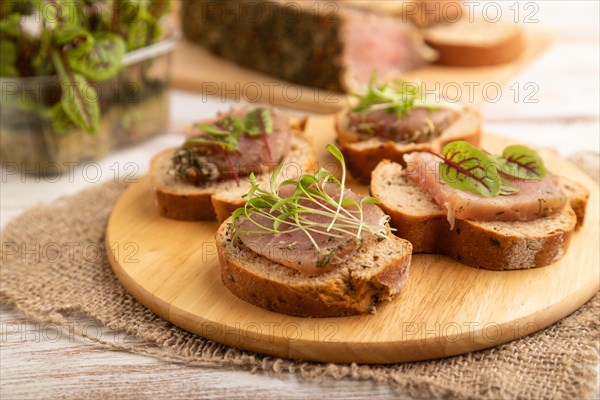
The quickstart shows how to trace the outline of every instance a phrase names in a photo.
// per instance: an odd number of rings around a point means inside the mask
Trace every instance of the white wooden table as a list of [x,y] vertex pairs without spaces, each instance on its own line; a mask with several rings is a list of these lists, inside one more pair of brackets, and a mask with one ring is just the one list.
[[[302,398],[306,397],[355,398],[394,395],[389,388],[369,382],[342,381],[323,384],[301,382],[292,377],[281,379],[224,368],[194,368],[164,363],[148,357],[106,350],[81,339],[64,334],[57,342],[52,329],[29,320],[11,306],[2,306],[0,310],[0,399],[109,397],[114,398],[186,398],[193,392],[199,397],[253,398]],[[599,89],[599,2],[590,0],[567,2],[538,1],[535,16],[539,25],[554,28],[557,34],[557,41],[547,52],[525,70],[509,86],[524,88],[526,84],[535,84],[538,92],[527,101],[526,96],[532,91],[523,91],[515,100],[513,91],[506,90],[498,102],[483,105],[487,131],[503,134],[539,146],[552,147],[565,156],[580,150],[600,150]],[[140,175],[146,173],[150,157],[161,149],[179,144],[181,140],[180,128],[192,120],[213,115],[216,111],[228,109],[229,104],[217,98],[204,99],[196,94],[174,90],[171,97],[172,126],[168,134],[133,148],[118,152],[98,162],[102,175],[100,181],[113,179],[117,170],[120,177],[132,170],[125,168],[125,161],[135,162]],[[2,172],[1,208],[0,221],[2,226],[27,208],[73,193],[93,184],[78,167],[71,176],[65,176],[55,182]],[[498,1],[507,17],[514,18],[515,6],[523,12],[534,10],[524,2]]]

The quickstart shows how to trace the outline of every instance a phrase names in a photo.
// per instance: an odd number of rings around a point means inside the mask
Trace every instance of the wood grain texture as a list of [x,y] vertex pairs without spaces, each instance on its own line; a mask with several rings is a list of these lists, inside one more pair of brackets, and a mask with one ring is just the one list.
[[[598,243],[599,211],[598,187],[577,168],[549,152],[542,153],[550,170],[563,174],[587,186],[592,194],[584,227],[574,235],[569,252],[558,263],[532,270],[498,272],[475,269],[437,255],[414,255],[407,287],[394,301],[381,307],[376,315],[351,317],[310,319],[286,316],[261,309],[234,297],[221,283],[214,239],[217,223],[173,221],[160,217],[148,197],[148,183],[145,178],[127,190],[115,206],[107,228],[106,242],[113,269],[123,284],[138,300],[164,318],[187,330],[219,342],[253,351],[284,357],[337,362],[386,363],[443,357],[489,347],[526,335],[543,328],[572,312],[590,298],[599,288],[599,252],[589,250],[589,243]],[[315,117],[309,121],[307,132],[314,137],[317,149],[334,140],[332,117]],[[486,134],[483,145],[488,150],[500,150],[509,141],[501,137]],[[317,159],[325,165],[332,162],[321,149]],[[350,183],[357,192],[366,193],[366,187]],[[130,243],[135,243],[135,254],[125,254]]]
[[[215,56],[204,49],[183,39],[177,46],[173,58],[171,84],[176,88],[200,92],[232,101],[246,100],[252,103],[270,103],[280,106],[319,113],[328,113],[340,110],[346,103],[345,97],[338,93],[323,91],[290,83],[247,69]],[[406,74],[401,77],[411,81],[422,81],[427,90],[439,90],[450,99],[458,99],[462,102],[476,105],[496,95],[497,89],[505,84],[547,48],[553,39],[553,35],[546,30],[525,26],[524,31],[524,52],[515,61],[500,65],[487,67],[452,67],[431,65]]]
[[[0,398],[8,400],[59,399],[228,399],[300,399],[315,398],[316,392],[330,399],[354,399],[372,397],[392,399],[397,398],[390,386],[369,382],[350,380],[336,381],[329,379],[326,385],[319,381],[305,382],[290,374],[279,377],[216,366],[191,366],[165,362],[146,356],[116,351],[109,351],[82,338],[71,335],[66,331],[56,329],[55,324],[41,324],[27,318],[14,307],[2,305],[0,309],[0,363],[1,367]],[[97,327],[100,337],[114,341],[115,333],[90,320],[81,320],[82,324]],[[135,340],[117,333],[119,340],[125,341]]]

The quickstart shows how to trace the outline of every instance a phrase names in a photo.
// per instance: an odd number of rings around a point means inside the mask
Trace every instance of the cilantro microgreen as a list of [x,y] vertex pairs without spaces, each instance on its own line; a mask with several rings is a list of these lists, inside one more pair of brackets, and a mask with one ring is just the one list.
[[234,178],[239,187],[239,177],[231,159],[229,153],[240,151],[239,141],[245,135],[252,137],[262,137],[269,159],[271,156],[270,150],[266,135],[273,133],[273,123],[270,110],[266,108],[258,108],[247,113],[242,118],[235,115],[230,115],[218,120],[212,124],[200,123],[194,125],[194,128],[204,133],[193,137],[184,142],[184,146],[208,146],[218,148],[222,153]]
[[256,136],[264,134],[271,134],[273,130],[273,123],[270,111],[266,108],[259,108],[246,114],[243,120],[243,130],[250,136]]
[[[344,191],[346,172],[346,167],[342,153],[334,145],[327,145],[327,149],[340,163],[342,170],[342,176],[340,181],[328,170],[321,168],[314,174],[306,174],[297,179],[284,180],[277,184],[282,166],[277,167],[270,178],[269,189],[264,189],[252,173],[249,178],[251,187],[245,196],[246,202],[244,206],[236,210],[232,215],[232,223],[234,228],[241,217],[250,220],[260,233],[281,233],[284,226],[286,233],[301,231],[305,233],[317,251],[322,250],[313,237],[315,233],[326,235],[335,238],[343,238],[350,235],[360,241],[362,232],[369,232],[381,240],[388,239],[387,233],[381,227],[365,223],[363,219],[363,204],[378,204],[377,200],[368,196],[362,198],[360,202],[344,197]],[[295,188],[292,195],[288,197],[279,196],[280,188],[291,184]],[[336,185],[340,195],[338,200],[332,198],[326,189],[328,184]],[[311,215],[318,215],[327,216],[331,221],[316,222],[307,217]],[[252,216],[262,216],[273,223],[261,224]],[[243,233],[237,230],[235,236]]]
[[353,94],[359,101],[352,111],[357,112],[369,112],[377,110],[385,110],[390,113],[396,113],[399,118],[401,118],[408,114],[413,107],[419,94],[418,85],[408,82],[397,80],[390,84],[385,83],[377,84],[377,78],[375,73],[372,73],[366,93],[362,95]]
[[439,94],[420,91],[420,82],[409,82],[401,80],[394,80],[389,83],[377,83],[377,76],[373,71],[365,94],[352,94],[359,100],[352,110],[354,112],[366,113],[379,110],[384,110],[390,113],[396,113],[398,118],[402,118],[408,115],[413,108],[418,107],[424,107],[431,111],[436,111],[440,108],[444,108],[454,110],[460,110],[464,107],[460,104],[443,99]]
[[[188,140],[185,144],[215,145],[219,147],[224,151],[231,152],[239,150],[239,140],[245,135],[252,137],[267,135],[273,133],[273,123],[270,110],[266,108],[258,108],[247,113],[242,117],[231,115],[221,119],[211,124],[199,123],[194,125],[194,128],[204,132],[204,134],[196,136]],[[265,139],[265,145],[268,147]]]
[[212,133],[208,135],[202,135],[191,138],[186,141],[186,145],[192,144],[196,145],[200,145],[215,146],[228,153],[240,150],[239,149],[239,143],[237,139],[232,135],[226,132],[227,133]]

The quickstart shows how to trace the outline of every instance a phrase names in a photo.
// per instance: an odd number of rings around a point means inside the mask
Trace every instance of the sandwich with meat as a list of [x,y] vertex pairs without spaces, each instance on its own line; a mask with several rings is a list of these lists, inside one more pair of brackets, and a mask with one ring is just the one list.
[[397,229],[397,234],[411,242],[416,253],[433,253],[444,254],[466,265],[493,270],[521,269],[545,266],[558,260],[566,253],[572,233],[583,223],[589,193],[583,186],[547,171],[542,158],[535,150],[521,145],[507,146],[500,156],[491,154],[464,141],[448,143],[440,153],[424,151],[404,155],[404,165],[388,160],[382,161],[373,172],[370,189],[372,195],[381,201],[380,207],[391,217],[390,225]]
[[356,96],[356,100],[348,109],[341,112],[336,119],[337,142],[348,163],[348,168],[353,177],[363,182],[369,182],[373,170],[381,160],[387,159],[402,164],[404,154],[419,151],[440,151],[446,143],[457,140],[464,140],[476,145],[480,142],[482,119],[478,112],[459,103],[447,101],[435,93],[427,95],[422,91],[419,83],[399,81],[378,84],[374,74],[366,92]]
[[327,145],[328,150],[340,161],[342,172],[341,180],[325,169],[290,180],[279,182],[280,167],[275,170],[266,189],[251,176],[251,187],[245,197],[246,203],[219,227],[216,237],[223,284],[236,296],[260,307],[285,314],[307,317],[326,317],[370,313],[374,313],[379,304],[389,301],[400,292],[406,281],[412,253],[410,242],[395,236],[388,224],[389,218],[371,197],[358,195],[345,187],[346,173],[343,156],[335,146]]
[[152,159],[150,171],[151,192],[159,212],[166,217],[184,220],[223,220],[244,202],[241,196],[249,187],[248,175],[252,173],[262,179],[268,178],[269,172],[281,163],[295,167],[285,169],[291,179],[302,171],[310,170],[314,162],[313,150],[310,142],[303,134],[307,119],[294,120],[285,113],[275,108],[263,107],[250,107],[231,110],[209,121],[195,124],[187,130],[185,142],[179,148],[165,150]]

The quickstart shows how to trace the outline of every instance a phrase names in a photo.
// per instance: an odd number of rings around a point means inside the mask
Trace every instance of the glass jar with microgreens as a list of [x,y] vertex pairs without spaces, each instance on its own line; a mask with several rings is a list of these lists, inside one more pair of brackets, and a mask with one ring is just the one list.
[[161,18],[170,10],[170,0],[24,0],[3,3],[0,9],[0,93],[2,105],[0,112],[0,158],[3,164],[9,164],[28,173],[53,174],[67,171],[76,162],[98,158],[117,148],[135,143],[163,132],[168,124],[169,58],[178,37],[176,29],[163,25]]

